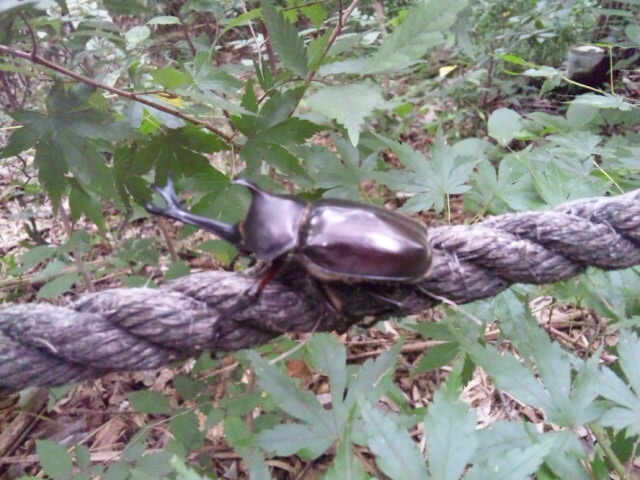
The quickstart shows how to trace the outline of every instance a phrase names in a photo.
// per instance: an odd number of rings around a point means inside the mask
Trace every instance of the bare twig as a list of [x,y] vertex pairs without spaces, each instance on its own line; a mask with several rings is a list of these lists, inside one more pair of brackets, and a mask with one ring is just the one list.
[[193,56],[195,56],[197,52],[190,35],[188,26],[186,25],[182,16],[179,11],[179,9],[174,3],[169,0],[167,0],[167,4],[169,8],[169,10],[174,16],[178,18],[183,31],[185,39],[188,45]]

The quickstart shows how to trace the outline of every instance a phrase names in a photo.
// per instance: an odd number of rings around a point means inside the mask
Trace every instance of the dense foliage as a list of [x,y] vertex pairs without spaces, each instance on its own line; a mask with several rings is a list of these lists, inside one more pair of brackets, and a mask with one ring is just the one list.
[[[548,207],[576,198],[618,193],[639,187],[640,111],[632,99],[637,83],[630,63],[607,91],[565,86],[561,61],[574,43],[605,42],[612,56],[639,45],[638,12],[624,2],[600,5],[593,1],[521,0],[505,3],[480,0],[383,2],[219,1],[34,0],[0,2],[0,80],[6,113],[1,120],[11,133],[0,155],[12,178],[1,200],[34,203],[42,191],[65,225],[65,238],[56,243],[43,240],[33,205],[20,214],[28,236],[26,251],[8,251],[0,260],[5,300],[16,300],[30,291],[10,281],[40,267],[31,280],[40,283],[39,299],[91,289],[102,279],[115,277],[128,286],[147,285],[166,255],[154,234],[142,235],[128,226],[147,215],[142,206],[151,197],[150,182],[163,184],[171,173],[181,191],[193,192],[189,208],[200,214],[234,221],[241,217],[249,199],[228,181],[239,173],[275,190],[285,185],[312,198],[324,196],[366,200],[381,204],[400,193],[404,213],[433,210],[437,222],[452,221],[454,195],[464,194],[464,207],[477,216]],[[465,306],[437,324],[399,318],[401,326],[436,342],[410,372],[413,377],[439,370],[446,379],[423,408],[410,403],[393,379],[403,342],[364,364],[347,363],[347,349],[328,334],[316,335],[292,356],[328,379],[331,400],[324,403],[268,359],[294,346],[285,339],[258,352],[237,352],[236,361],[255,372],[259,386],[230,382],[226,397],[212,404],[202,370],[211,360],[202,357],[191,377],[175,377],[175,389],[193,407],[172,407],[162,393],[147,391],[131,394],[131,404],[142,412],[167,414],[173,439],[160,453],[145,453],[146,428],[128,444],[122,459],[107,465],[92,464],[88,447],[78,444],[73,457],[54,441],[37,442],[43,471],[53,479],[88,478],[89,472],[108,478],[213,478],[215,467],[200,452],[208,430],[219,425],[251,478],[270,478],[269,459],[297,456],[306,462],[326,460],[325,478],[464,479],[508,478],[583,479],[630,478],[640,436],[640,340],[638,336],[638,271],[590,272],[575,280],[548,287],[517,286],[493,300]],[[529,300],[543,295],[587,310],[605,322],[614,343],[598,333],[581,353],[550,339],[536,321],[539,313]],[[519,414],[478,426],[478,413],[460,397],[479,366],[500,391],[541,414],[538,422]],[[234,255],[226,244],[209,240],[194,247],[226,264]],[[164,278],[188,274],[188,264],[174,253]],[[500,337],[486,337],[487,326],[498,321]],[[243,418],[259,410],[250,430]],[[618,362],[601,365],[603,352]],[[377,408],[382,398],[391,406],[388,411]]]

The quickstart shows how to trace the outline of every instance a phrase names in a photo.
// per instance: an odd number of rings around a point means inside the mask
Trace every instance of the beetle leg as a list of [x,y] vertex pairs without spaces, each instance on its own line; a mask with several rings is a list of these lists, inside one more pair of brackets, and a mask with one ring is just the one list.
[[228,320],[232,320],[236,322],[243,321],[233,318],[235,314],[253,305],[259,298],[266,285],[277,275],[284,263],[284,259],[278,259],[269,265],[266,271],[260,279],[255,282],[247,289],[236,297],[235,301],[231,306],[220,313],[218,320],[213,326],[212,338],[212,351],[214,356],[217,349],[217,344],[221,335],[221,324]]
[[399,301],[385,295],[377,292],[373,289],[367,291],[368,295],[374,298],[394,307],[400,310],[406,310],[406,307],[402,301]]

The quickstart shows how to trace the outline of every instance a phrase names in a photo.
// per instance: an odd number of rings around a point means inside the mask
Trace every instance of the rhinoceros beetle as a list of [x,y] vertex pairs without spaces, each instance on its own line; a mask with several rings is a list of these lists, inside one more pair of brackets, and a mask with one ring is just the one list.
[[[229,224],[210,218],[195,215],[181,208],[170,177],[165,187],[152,186],[168,205],[163,208],[150,203],[145,206],[149,212],[172,218],[211,232],[237,247],[240,252],[253,254],[260,260],[274,266],[273,270],[265,275],[257,288],[257,294],[274,275],[285,257],[290,255],[306,269],[311,277],[323,284],[330,281],[353,283],[360,282],[389,283],[400,282],[413,283],[425,278],[429,272],[432,258],[426,227],[419,223],[398,213],[379,207],[341,199],[323,199],[311,202],[296,196],[269,194],[245,178],[238,178],[231,183],[247,187],[253,196],[246,218],[235,224]],[[340,314],[340,307],[329,294],[329,304]]]

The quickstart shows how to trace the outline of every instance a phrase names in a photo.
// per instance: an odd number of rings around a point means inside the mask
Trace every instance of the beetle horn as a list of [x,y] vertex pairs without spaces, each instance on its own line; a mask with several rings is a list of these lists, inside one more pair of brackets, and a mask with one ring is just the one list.
[[193,214],[181,208],[179,204],[179,200],[174,189],[173,180],[169,175],[166,185],[162,188],[154,184],[151,185],[153,189],[166,203],[167,207],[161,207],[149,202],[145,204],[146,210],[153,214],[172,218],[210,232],[216,235],[235,246],[241,249],[243,241],[237,225],[225,223],[214,219]]

